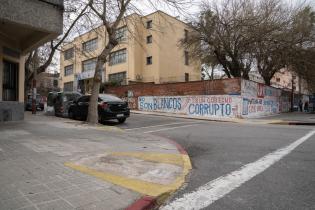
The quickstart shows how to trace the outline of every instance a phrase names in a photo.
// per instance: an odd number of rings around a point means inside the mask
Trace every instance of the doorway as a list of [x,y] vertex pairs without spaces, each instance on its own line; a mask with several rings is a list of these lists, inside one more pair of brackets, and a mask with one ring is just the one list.
[[18,97],[19,97],[18,93],[19,87],[19,67],[18,63],[11,62],[6,60],[4,60],[3,63],[4,68],[3,69],[3,92],[2,97],[3,95],[3,101],[18,101]]

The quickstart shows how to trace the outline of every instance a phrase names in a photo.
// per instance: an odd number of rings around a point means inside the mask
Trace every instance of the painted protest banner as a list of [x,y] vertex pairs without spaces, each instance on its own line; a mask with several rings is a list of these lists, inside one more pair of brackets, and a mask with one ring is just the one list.
[[233,118],[240,117],[241,113],[241,96],[217,95],[201,95],[199,96],[143,96],[138,98],[138,109],[143,111],[162,112],[174,113],[187,115],[192,116],[197,116],[213,118]]

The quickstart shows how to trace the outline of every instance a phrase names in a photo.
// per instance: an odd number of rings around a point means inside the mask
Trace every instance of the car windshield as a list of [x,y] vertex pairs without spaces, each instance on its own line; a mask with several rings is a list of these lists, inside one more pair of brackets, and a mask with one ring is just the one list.
[[[39,102],[40,102],[42,98],[41,97],[38,93],[36,96],[36,101]],[[32,101],[32,95],[28,95],[27,99],[28,101]]]
[[121,102],[123,101],[119,98],[115,96],[106,94],[101,94],[100,93],[99,98],[102,98],[100,99],[107,102],[111,102],[113,101],[117,102]]

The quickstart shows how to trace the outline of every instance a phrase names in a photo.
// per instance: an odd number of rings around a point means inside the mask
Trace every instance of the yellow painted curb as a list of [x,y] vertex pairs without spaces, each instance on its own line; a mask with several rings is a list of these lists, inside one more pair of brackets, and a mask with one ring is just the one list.
[[[81,172],[98,178],[103,180],[126,188],[140,193],[144,195],[152,196],[156,197],[159,196],[163,196],[163,197],[167,196],[171,193],[180,188],[185,181],[187,175],[191,169],[191,163],[188,155],[178,155],[181,159],[181,164],[180,164],[183,168],[182,174],[178,177],[176,179],[172,184],[166,185],[158,184],[131,178],[120,176],[105,172],[102,172],[82,165],[78,165],[70,162],[64,164],[68,167]],[[150,156],[148,153],[146,158],[144,154],[118,153],[112,153],[115,155],[123,154],[142,159],[152,161],[154,157],[160,158],[160,162],[169,163],[173,164],[178,165],[180,160],[179,161],[178,157],[174,158],[175,156],[169,161],[165,160],[168,154],[151,154]]]
[[109,155],[114,156],[123,156],[132,157],[148,161],[162,163],[171,164],[181,166],[183,166],[183,159],[181,154],[168,154],[158,153],[140,152],[114,152]]
[[109,126],[97,125],[96,128],[97,130],[108,131],[123,132],[125,132],[124,129],[119,128],[114,126]]

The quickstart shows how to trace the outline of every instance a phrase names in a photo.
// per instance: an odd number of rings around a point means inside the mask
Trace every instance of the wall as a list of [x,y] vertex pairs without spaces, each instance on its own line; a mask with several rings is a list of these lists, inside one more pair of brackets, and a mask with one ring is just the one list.
[[[188,25],[162,12],[158,11],[146,16],[140,16],[135,14],[128,16],[125,20],[120,23],[119,27],[127,25],[128,29],[128,39],[122,42],[111,51],[127,48],[127,58],[126,62],[110,66],[107,63],[105,67],[107,80],[109,74],[127,72],[127,80],[133,82],[154,82],[158,84],[164,82],[177,81],[184,81],[185,73],[189,73],[191,80],[201,80],[200,64],[191,62],[188,66],[184,65],[184,50],[178,46],[179,40],[184,37],[184,30]],[[82,69],[82,61],[96,57],[104,47],[107,41],[107,37],[104,26],[101,26],[76,38],[70,43],[62,47],[62,51],[75,46],[75,54],[73,59],[65,60],[62,52],[61,54],[60,61],[61,77],[62,81],[61,88],[63,88],[63,84],[67,82],[76,80],[75,75],[81,73]],[[92,52],[86,53],[82,53],[82,43],[96,37],[99,39],[98,45],[98,49]],[[64,66],[74,64],[74,74],[64,77]],[[146,65],[146,57],[153,56],[153,65]],[[146,29],[146,23],[149,20],[153,20],[152,29]],[[145,41],[148,35],[152,35],[153,39],[153,43],[149,44]]]
[[197,116],[213,118],[235,118],[240,117],[241,113],[241,106],[240,108],[241,100],[241,96],[217,95],[213,96],[207,95],[200,95],[198,96],[144,96],[138,98],[138,109],[142,111],[166,112],[173,113],[182,114],[192,116]]
[[4,19],[13,22],[36,29],[42,31],[46,31],[58,34],[62,33],[63,20],[62,16],[62,12],[61,8],[63,7],[63,1],[59,0],[52,1],[52,0],[49,1],[61,7],[57,8],[47,3],[42,2],[38,1],[22,0],[2,0],[0,10],[0,19]]
[[281,90],[258,83],[251,81],[246,80],[242,80],[242,92],[243,102],[242,106],[243,108],[242,112],[242,116],[246,118],[263,116],[275,114],[280,113],[280,104]]
[[129,106],[134,109],[138,109],[137,108],[138,103],[134,101],[138,101],[138,97],[143,96],[173,96],[196,95],[241,95],[241,80],[237,78],[235,79],[228,79],[208,81],[183,82],[179,83],[159,84],[145,83],[125,86],[113,87],[106,87],[104,92],[116,95],[130,102]]
[[7,121],[14,121],[23,120],[24,118],[24,103],[12,101],[8,101],[2,102],[0,100],[0,122]]
[[137,109],[145,111],[162,112],[167,112],[195,116],[200,116],[212,118],[250,118],[267,116],[289,111],[291,107],[291,92],[267,86],[263,84],[236,78],[234,79],[228,79],[209,81],[202,81],[183,83],[157,84],[152,84],[148,83],[116,87],[107,87],[105,90],[106,93],[114,94],[122,98],[129,103],[130,109]]

